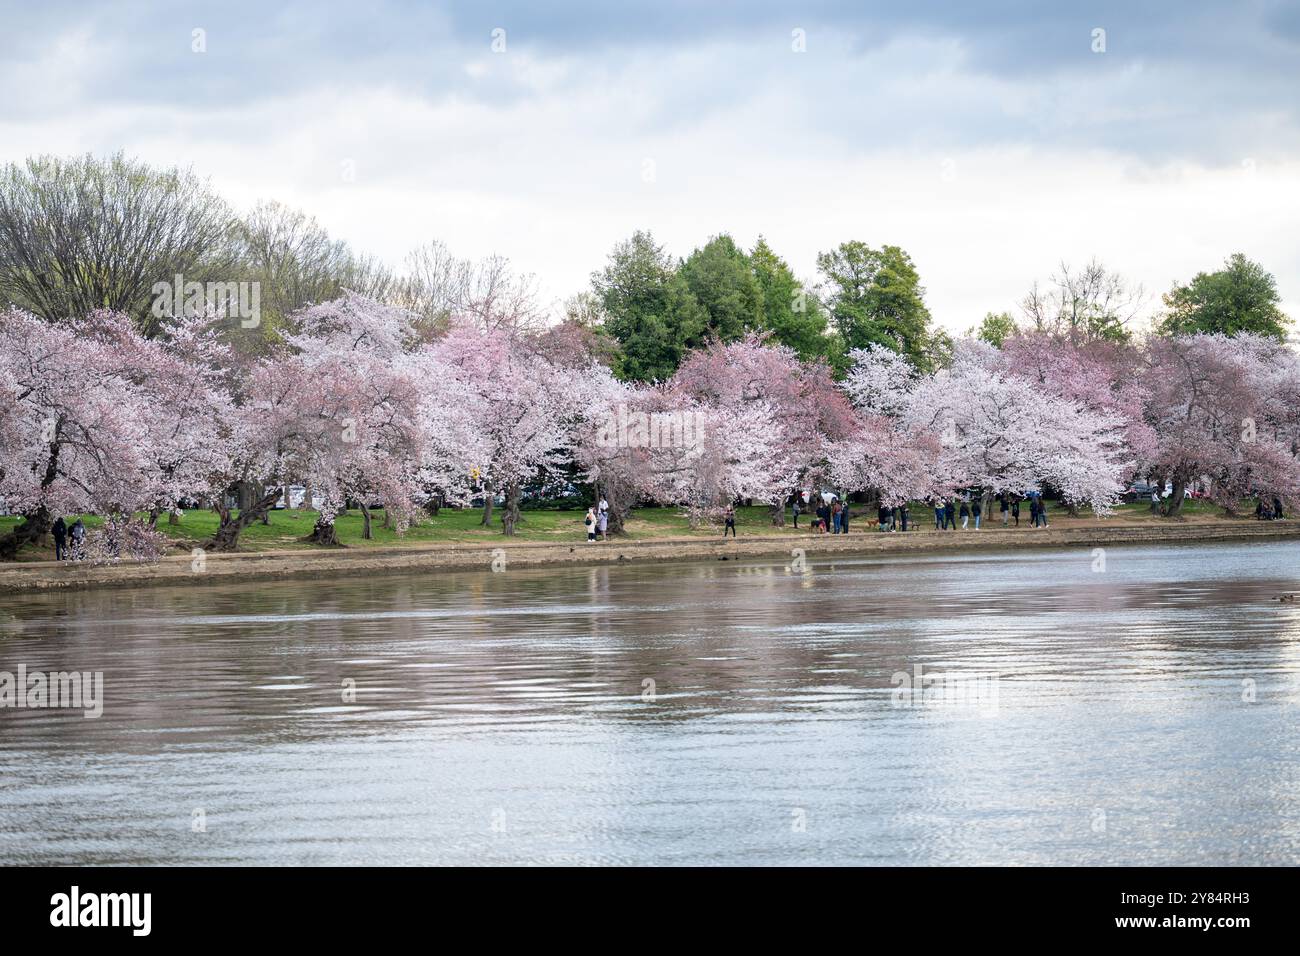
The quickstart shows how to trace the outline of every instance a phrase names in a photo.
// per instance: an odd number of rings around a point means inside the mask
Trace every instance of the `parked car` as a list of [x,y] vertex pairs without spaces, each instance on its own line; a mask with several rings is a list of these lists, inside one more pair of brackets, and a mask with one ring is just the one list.
[[[1172,483],[1167,481],[1162,488],[1154,483],[1143,481],[1134,481],[1125,491],[1122,496],[1124,501],[1128,502],[1143,501],[1149,501],[1153,490],[1159,489],[1161,498],[1168,498],[1172,493]],[[1202,498],[1207,496],[1202,492],[1194,491],[1190,488],[1184,488],[1184,500],[1192,498]]]
[[1129,486],[1123,494],[1123,500],[1127,502],[1149,501],[1152,491],[1157,486],[1145,481],[1136,481]]

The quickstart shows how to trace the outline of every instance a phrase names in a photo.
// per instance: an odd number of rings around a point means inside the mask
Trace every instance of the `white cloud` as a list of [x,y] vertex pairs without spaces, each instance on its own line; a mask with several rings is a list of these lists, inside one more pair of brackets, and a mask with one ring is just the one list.
[[[1247,110],[1252,76],[1239,72],[1215,74],[1204,63],[1080,56],[1048,72],[988,71],[968,41],[949,32],[894,32],[865,50],[858,32],[810,28],[808,54],[791,53],[787,28],[741,39],[721,29],[669,44],[606,47],[589,40],[530,48],[527,31],[511,29],[508,54],[491,54],[486,27],[467,46],[434,34],[419,51],[403,46],[387,70],[376,69],[373,49],[349,72],[307,62],[300,78],[281,66],[265,89],[242,85],[236,98],[193,85],[206,77],[234,84],[241,78],[214,54],[169,89],[169,70],[157,69],[150,94],[105,92],[115,64],[134,53],[85,30],[57,33],[18,70],[46,72],[45,108],[0,108],[0,161],[34,154],[124,150],[157,164],[191,165],[239,206],[270,197],[304,208],[358,248],[397,263],[414,245],[440,237],[462,256],[502,253],[538,277],[555,300],[584,287],[615,241],[646,227],[679,256],[722,230],[749,246],[760,232],[805,278],[813,278],[816,253],[850,238],[901,245],[916,259],[935,318],[956,332],[975,324],[985,311],[1012,309],[1034,278],[1045,279],[1061,258],[1080,263],[1094,255],[1158,294],[1241,250],[1277,274],[1288,311],[1300,319],[1300,260],[1286,228],[1300,210],[1300,159],[1289,113],[1269,97]],[[341,176],[344,162],[353,163],[355,182]]]

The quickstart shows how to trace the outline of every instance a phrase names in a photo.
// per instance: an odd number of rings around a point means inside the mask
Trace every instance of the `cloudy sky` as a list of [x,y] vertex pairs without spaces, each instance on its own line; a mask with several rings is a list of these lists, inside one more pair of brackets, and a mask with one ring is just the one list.
[[902,245],[918,264],[936,320],[961,332],[990,310],[1012,309],[1033,280],[1094,255],[1147,289],[1155,305],[1171,284],[1242,250],[1275,272],[1289,313],[1300,319],[1300,2],[996,2],[909,0],[905,3],[537,2],[70,3],[0,0],[5,28],[0,35],[0,162],[39,153],[126,152],[158,164],[192,166],[239,207],[270,197],[308,209],[336,235],[397,264],[410,248],[437,237],[462,256],[505,254],[556,300],[584,288],[614,242],[646,227],[679,256],[724,230],[748,247],[760,233],[806,278],[815,277],[815,254],[848,239]]

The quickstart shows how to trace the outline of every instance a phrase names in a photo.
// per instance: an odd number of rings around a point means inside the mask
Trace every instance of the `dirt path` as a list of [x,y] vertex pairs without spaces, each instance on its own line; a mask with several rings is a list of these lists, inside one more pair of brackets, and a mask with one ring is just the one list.
[[867,530],[846,535],[750,535],[737,539],[676,537],[644,541],[576,542],[570,545],[547,542],[495,542],[322,551],[272,551],[226,555],[208,554],[200,564],[190,557],[168,557],[153,565],[128,564],[101,566],[39,562],[0,566],[0,593],[115,587],[204,584],[306,577],[348,576],[435,570],[482,570],[561,566],[626,565],[640,563],[773,557],[792,561],[798,548],[811,560],[837,555],[911,554],[933,552],[977,552],[1028,547],[1092,546],[1290,538],[1300,539],[1300,520],[1269,522],[1208,520],[1177,522],[1082,521],[1052,528],[939,532],[928,530],[893,534]]

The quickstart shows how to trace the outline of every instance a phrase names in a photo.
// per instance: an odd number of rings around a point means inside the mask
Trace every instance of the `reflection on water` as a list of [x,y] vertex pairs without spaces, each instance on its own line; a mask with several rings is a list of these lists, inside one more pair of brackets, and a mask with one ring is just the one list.
[[[1100,574],[1089,550],[819,563],[801,576],[779,562],[520,571],[11,597],[0,614],[0,671],[103,671],[105,712],[97,721],[70,710],[0,710],[0,852],[8,863],[867,863],[1296,864],[1300,855],[1300,606],[1278,603],[1277,594],[1300,589],[1300,544],[1110,549]],[[995,676],[996,706],[927,706],[898,692],[898,673]]]

